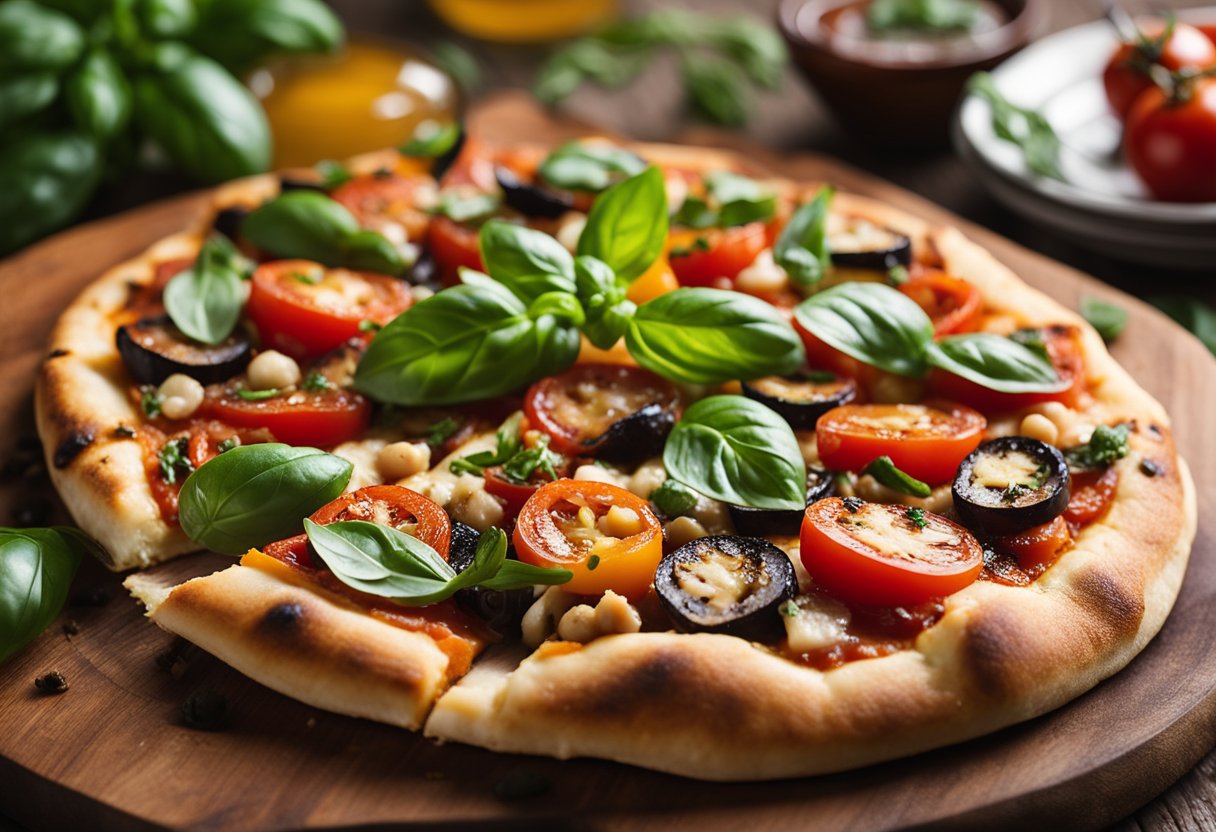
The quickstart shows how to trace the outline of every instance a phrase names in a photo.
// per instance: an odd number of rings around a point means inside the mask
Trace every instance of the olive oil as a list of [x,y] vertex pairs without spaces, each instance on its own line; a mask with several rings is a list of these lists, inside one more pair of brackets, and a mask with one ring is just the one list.
[[537,42],[580,35],[610,20],[617,11],[617,0],[430,0],[433,10],[450,26],[468,35],[485,40],[513,43]]

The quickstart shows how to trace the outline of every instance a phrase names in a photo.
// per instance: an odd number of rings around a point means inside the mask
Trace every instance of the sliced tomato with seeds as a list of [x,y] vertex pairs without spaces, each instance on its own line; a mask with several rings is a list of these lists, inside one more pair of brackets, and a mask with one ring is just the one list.
[[620,487],[599,482],[562,479],[543,486],[528,500],[519,516],[512,539],[519,560],[538,566],[570,569],[575,576],[563,587],[572,593],[598,594],[610,589],[633,599],[641,598],[648,591],[663,553],[663,527],[647,501]]
[[899,291],[914,300],[929,316],[933,321],[935,337],[972,331],[977,327],[982,309],[982,299],[978,288],[968,281],[957,278],[935,269],[924,269],[899,286]]
[[739,273],[753,263],[762,251],[768,246],[767,225],[761,221],[727,228],[693,229],[678,229],[672,232],[669,239],[668,261],[680,285],[687,287],[722,287],[723,282],[732,282]]
[[1072,536],[1068,525],[1063,516],[1059,516],[1045,524],[1025,530],[1016,534],[1000,537],[993,543],[999,552],[1011,554],[1017,558],[1019,565],[1032,580],[1043,574],[1072,542]]
[[880,456],[888,456],[900,470],[930,485],[937,485],[952,480],[962,460],[979,445],[988,422],[980,413],[967,407],[951,403],[941,403],[938,407],[922,404],[851,404],[835,408],[820,416],[816,424],[817,442],[821,461],[828,469],[859,472]]
[[369,175],[359,176],[343,184],[332,192],[332,198],[350,210],[363,227],[385,232],[389,226],[397,225],[402,229],[404,238],[398,242],[421,240],[425,235],[430,219],[430,215],[416,206],[420,189],[433,188],[434,183],[430,176],[403,176],[391,173],[387,175]]
[[925,511],[915,511],[905,506],[870,503],[853,498],[832,498],[817,501],[806,509],[801,531],[800,556],[807,571],[818,586],[848,601],[861,604],[893,606],[916,604],[953,594],[971,584],[979,575],[983,566],[983,548],[967,529],[941,516]]
[[1119,475],[1118,471],[1113,466],[1102,469],[1087,470],[1073,473],[1071,481],[1071,496],[1067,507],[1062,515],[1067,522],[1079,528],[1098,520],[1108,511],[1116,491]]
[[407,283],[389,276],[335,268],[304,260],[281,260],[263,264],[253,274],[247,313],[259,331],[264,347],[273,348],[297,358],[322,355],[351,339],[366,336],[364,320],[383,326],[411,305],[413,296]]
[[445,284],[454,285],[459,282],[459,271],[462,267],[480,271],[485,270],[479,247],[479,230],[456,222],[446,216],[436,216],[432,221],[428,234],[428,244],[430,252]]
[[321,390],[298,390],[255,400],[243,398],[241,380],[237,379],[228,383],[209,387],[202,408],[206,414],[238,428],[268,430],[278,442],[300,446],[329,447],[362,437],[370,420],[371,404],[365,397],[354,391],[333,385]]

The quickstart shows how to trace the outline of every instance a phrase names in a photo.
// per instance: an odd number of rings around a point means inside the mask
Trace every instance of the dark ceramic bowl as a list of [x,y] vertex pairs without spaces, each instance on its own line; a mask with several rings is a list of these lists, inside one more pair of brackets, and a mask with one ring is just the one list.
[[968,78],[975,72],[990,69],[1029,43],[1039,28],[1044,9],[1043,0],[995,0],[1007,19],[996,27],[927,54],[912,57],[904,50],[888,47],[877,41],[852,39],[824,25],[824,18],[847,6],[856,6],[859,0],[782,0],[777,11],[778,25],[790,48],[792,57],[809,82],[852,137],[887,147],[918,149],[948,146],[951,117]]

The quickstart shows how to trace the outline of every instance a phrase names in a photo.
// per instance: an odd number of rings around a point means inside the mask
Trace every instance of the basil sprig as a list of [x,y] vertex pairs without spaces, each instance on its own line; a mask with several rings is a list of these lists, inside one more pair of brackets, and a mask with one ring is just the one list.
[[913,496],[922,498],[929,497],[932,493],[931,486],[911,476],[897,467],[889,456],[883,455],[870,462],[862,472],[871,476],[882,485],[893,490]]
[[812,200],[800,206],[792,215],[773,246],[774,261],[783,268],[795,283],[806,286],[814,285],[822,279],[830,264],[830,257],[827,245],[826,226],[830,203],[835,191],[829,187],[823,187]]
[[38,636],[57,616],[65,601],[84,552],[98,552],[98,545],[77,529],[65,527],[46,528],[0,528],[0,664]]
[[538,170],[539,177],[550,185],[561,189],[597,192],[604,190],[614,183],[635,175],[646,169],[648,164],[633,152],[607,143],[588,143],[573,141],[559,147],[543,160]]
[[662,172],[656,167],[649,167],[641,173],[613,186],[596,200],[588,216],[586,225],[578,241],[577,254],[594,257],[609,265],[620,281],[630,282],[646,271],[663,252],[667,240],[668,224],[666,190]]
[[830,346],[859,361],[897,375],[922,378],[934,366],[987,388],[1004,393],[1058,392],[1068,386],[1043,352],[1012,339],[989,333],[971,333],[934,340],[933,323],[921,307],[901,292],[884,284],[856,282],[842,284],[809,297],[795,308],[795,316],[800,325]]
[[329,266],[371,271],[394,275],[401,274],[410,265],[397,247],[378,232],[361,228],[357,219],[342,205],[326,195],[312,191],[303,190],[288,192],[254,210],[243,222],[241,232],[255,245],[279,257],[303,258],[316,261]]
[[672,223],[690,228],[731,227],[758,221],[768,221],[774,216],[776,208],[776,195],[760,183],[739,174],[728,171],[715,171],[704,176],[708,200],[688,196],[672,218]]
[[484,225],[479,235],[479,246],[484,264],[494,279],[505,285],[519,298],[526,303],[531,303],[545,293],[554,291],[572,293],[575,289],[573,256],[553,237],[540,231],[499,220],[492,220]]
[[222,236],[216,235],[205,242],[193,266],[172,278],[164,289],[163,298],[166,311],[173,322],[184,334],[202,343],[214,345],[222,342],[230,335],[237,324],[248,293],[244,279],[251,272],[251,264],[237,252],[232,243]]
[[690,406],[668,437],[663,456],[665,467],[672,478],[711,498],[739,505],[778,510],[799,510],[806,506],[806,468],[797,439],[787,422],[772,410],[757,402],[740,396],[719,395],[706,398]]
[[337,578],[349,587],[408,606],[423,606],[447,599],[461,589],[477,586],[498,590],[518,589],[539,584],[550,585],[565,583],[574,576],[569,570],[543,568],[507,559],[507,535],[494,527],[482,533],[471,565],[459,574],[429,545],[394,528],[364,521],[347,521],[322,526],[305,518],[304,526],[313,548]]
[[194,471],[184,483],[179,498],[179,519],[182,529],[191,540],[213,551],[234,555],[299,532],[301,519],[340,495],[350,478],[354,467],[346,460],[316,449],[267,443],[235,447],[217,456]]

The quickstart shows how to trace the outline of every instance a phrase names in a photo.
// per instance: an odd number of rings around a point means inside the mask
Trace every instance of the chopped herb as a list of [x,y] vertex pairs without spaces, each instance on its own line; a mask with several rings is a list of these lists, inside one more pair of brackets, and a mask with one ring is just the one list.
[[845,508],[851,513],[855,513],[863,507],[864,501],[857,497],[849,496],[842,499]]
[[890,284],[897,287],[905,283],[909,280],[909,273],[907,268],[902,265],[897,265],[888,270],[887,275],[887,279]]
[[588,571],[593,571],[599,567],[600,561],[600,557],[597,555],[592,555],[587,562],[587,567]]
[[708,241],[705,237],[698,237],[687,246],[674,247],[669,252],[669,258],[673,258],[686,257],[697,251],[709,251],[711,247]]
[[375,333],[382,329],[382,325],[370,319],[364,319],[359,322],[358,327],[359,331],[367,333]]
[[308,272],[293,271],[288,274],[290,278],[307,285],[317,285],[323,280],[323,272],[320,270],[313,270]]
[[1103,339],[1108,342],[1112,341],[1120,335],[1128,323],[1128,313],[1125,308],[1101,299],[1092,297],[1083,297],[1080,302],[1080,310],[1082,315],[1098,332]]
[[145,385],[140,388],[141,392],[140,405],[141,409],[146,417],[150,419],[155,418],[161,415],[162,402],[156,387],[149,385]]
[[234,435],[223,440],[217,445],[217,453],[222,454],[235,448],[241,446],[241,441],[239,437]]
[[350,170],[340,163],[332,160],[323,160],[315,165],[314,168],[321,178],[322,187],[327,191],[331,191],[354,178]]
[[797,617],[800,611],[799,606],[795,600],[791,599],[781,604],[778,609],[779,612],[782,616],[790,618]]
[[176,483],[179,474],[187,475],[195,469],[189,458],[189,437],[181,437],[165,443],[158,455],[159,466],[164,482],[171,485]]
[[136,434],[134,429],[124,425],[120,425],[115,428],[112,434],[115,438],[133,438]]
[[181,705],[181,722],[187,727],[206,731],[218,730],[226,725],[229,710],[227,698],[222,694],[206,688],[200,688],[192,693]]
[[868,27],[873,31],[882,33],[908,29],[943,31],[972,29],[979,20],[980,3],[975,0],[872,0],[866,14]]
[[1060,141],[1056,133],[1044,116],[1034,111],[1013,105],[998,90],[991,76],[984,71],[971,76],[967,88],[968,92],[987,100],[992,110],[992,127],[998,137],[1020,147],[1027,167],[1038,175],[1065,181],[1059,166]]
[[1022,482],[1009,484],[1003,491],[1001,496],[1004,501],[1012,503],[1025,494],[1040,489],[1046,481],[1050,474],[1050,468],[1044,463],[1040,463],[1035,472],[1028,480]]
[[1138,466],[1141,473],[1148,477],[1155,477],[1161,473],[1161,469],[1159,465],[1150,459],[1142,459]]
[[927,527],[928,523],[923,509],[918,507],[911,507],[906,510],[906,516],[917,528],[922,529]]
[[561,457],[548,449],[550,438],[542,435],[534,447],[520,451],[502,464],[502,471],[507,478],[519,484],[527,483],[540,470],[552,480],[559,478],[554,465],[561,462]]
[[1120,424],[1113,427],[1102,425],[1097,426],[1087,443],[1065,451],[1065,456],[1070,466],[1080,469],[1088,469],[1108,466],[1127,455],[1130,450],[1128,442],[1130,431],[1129,424]]
[[68,690],[69,686],[65,676],[60,671],[52,671],[34,679],[34,686],[40,693],[47,694],[60,694]]
[[236,391],[237,396],[243,400],[248,401],[261,401],[273,398],[281,395],[284,392],[278,388],[272,388],[260,390],[252,390],[243,388]]
[[485,468],[502,464],[520,452],[522,445],[519,433],[523,413],[516,413],[506,420],[496,434],[497,445],[495,452],[484,451],[454,460],[449,467],[451,472],[457,474],[469,473],[479,475],[483,473]]
[[923,498],[932,495],[932,488],[925,483],[912,477],[895,466],[891,458],[885,455],[879,457],[866,466],[862,473],[870,475],[881,484],[893,490],[913,496]]
[[427,440],[428,445],[435,446],[441,445],[454,435],[460,428],[460,423],[455,419],[449,416],[438,421],[429,426]]
[[303,391],[316,392],[332,389],[333,385],[323,373],[314,370],[308,374],[299,386]]
[[694,491],[676,480],[669,477],[650,494],[649,500],[665,518],[670,519],[689,514],[697,504],[697,496]]
[[[697,229],[716,227],[723,228],[737,226],[758,221],[766,221],[772,218],[776,209],[776,198],[772,191],[756,181],[738,174],[724,170],[709,173],[704,178],[708,200],[693,196],[687,197],[671,219],[672,224]],[[698,241],[707,248],[708,244],[702,238]]]

